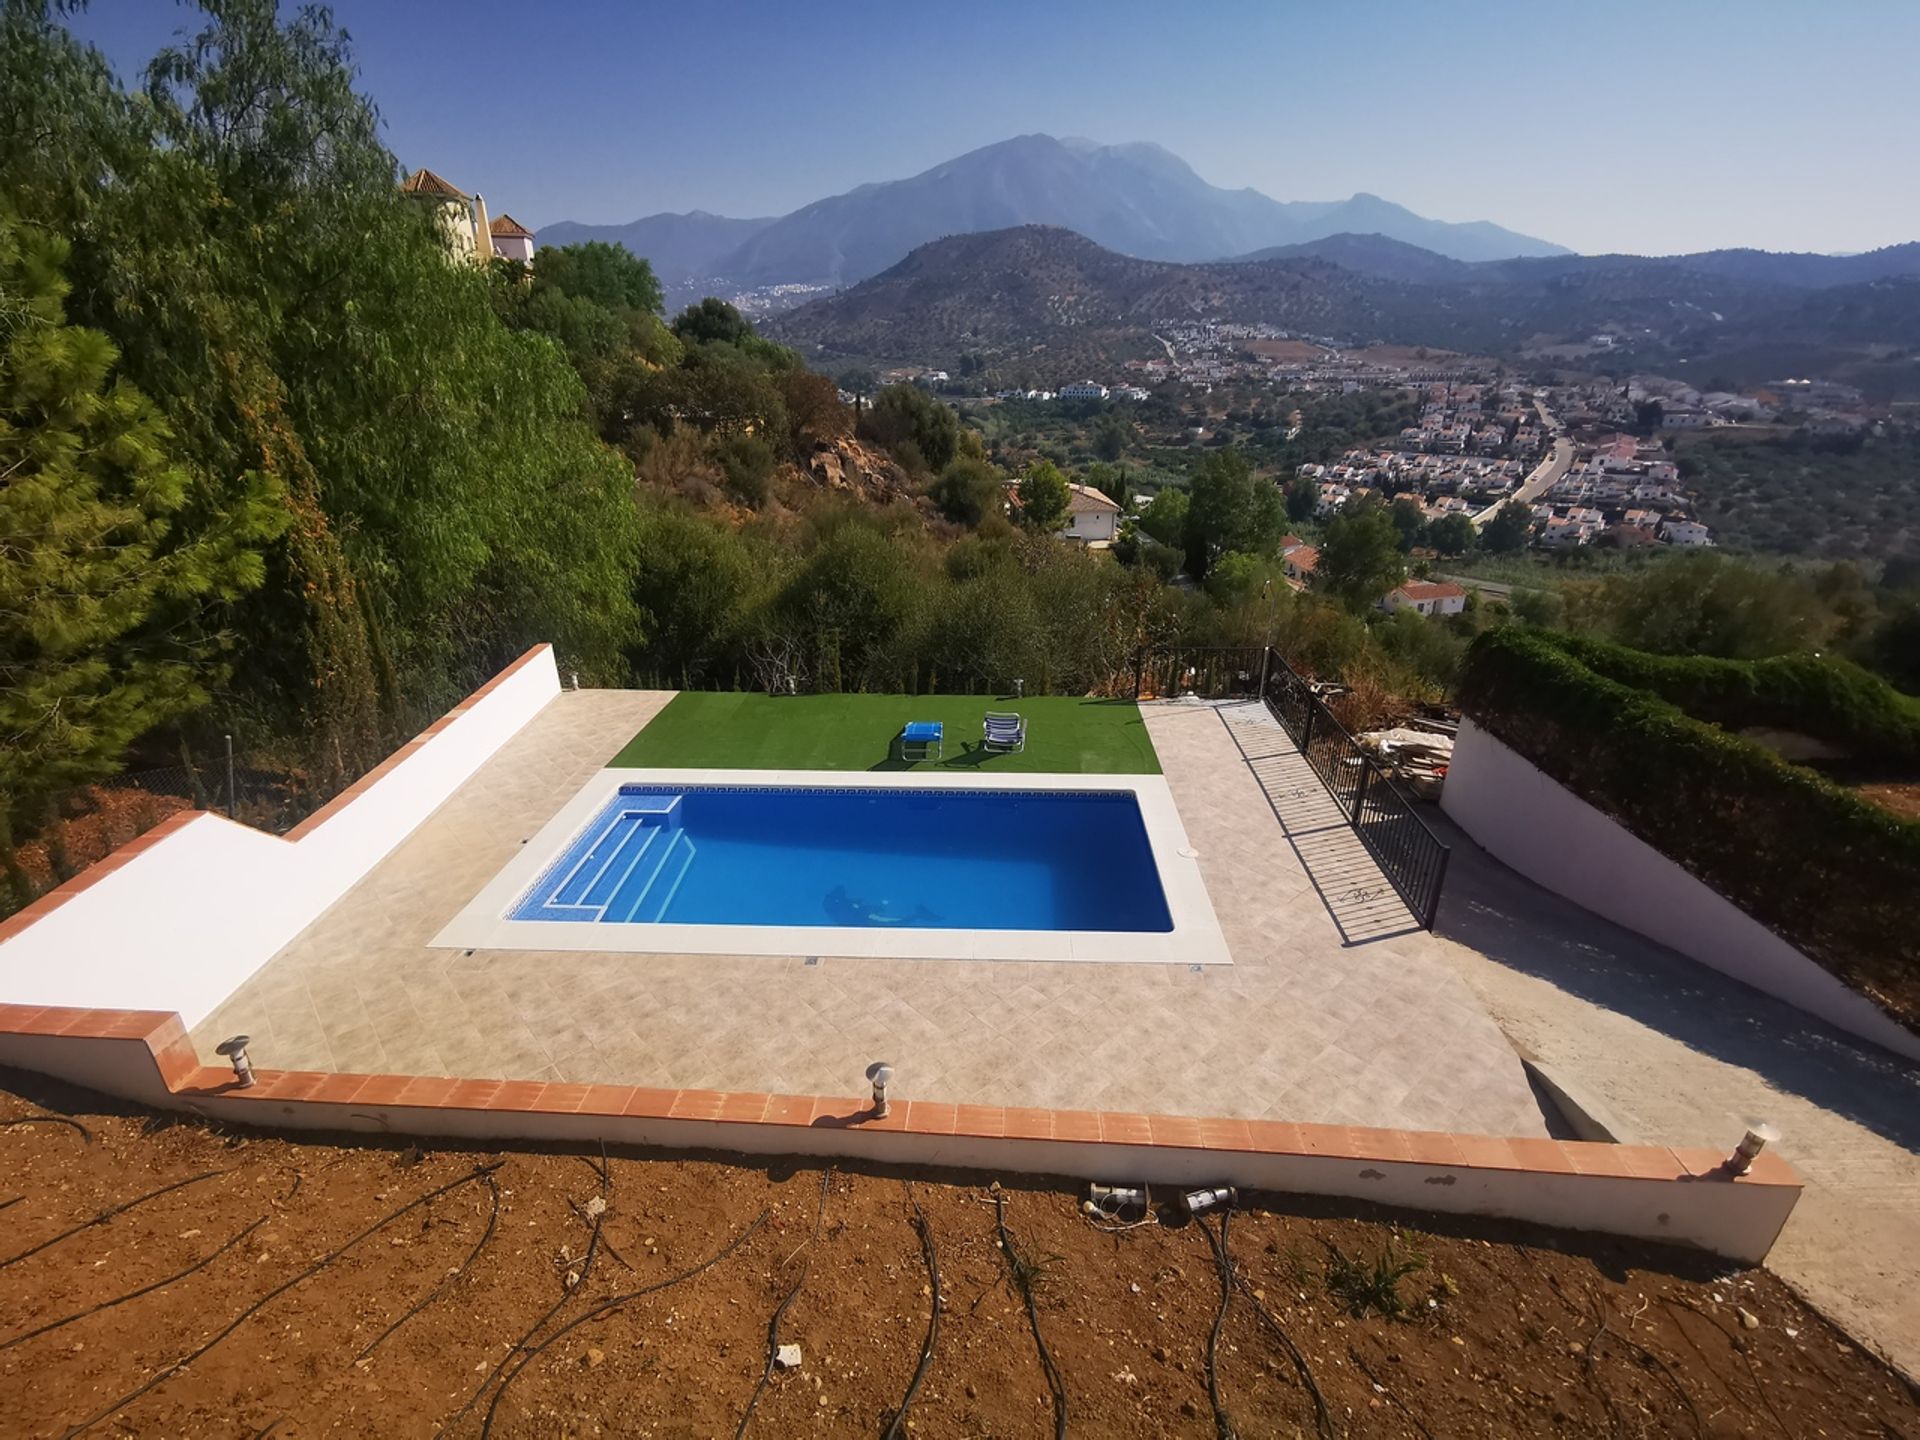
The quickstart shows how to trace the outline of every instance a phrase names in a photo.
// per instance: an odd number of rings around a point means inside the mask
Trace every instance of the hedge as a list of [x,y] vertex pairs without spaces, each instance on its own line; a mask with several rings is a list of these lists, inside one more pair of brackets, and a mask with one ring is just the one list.
[[1541,636],[1596,673],[1632,688],[1654,692],[1693,717],[1736,730],[1756,726],[1790,730],[1831,742],[1859,759],[1920,763],[1920,700],[1901,693],[1880,677],[1845,659],[1804,653],[1747,662],[1710,657],[1653,655],[1603,641],[1565,635]]
[[[1583,662],[1587,646],[1517,626],[1480,635],[1466,655],[1459,690],[1460,707],[1474,722],[1916,1030],[1920,1030],[1920,823],[1906,821],[1747,740],[1687,714],[1650,690],[1633,688]],[[1655,673],[1664,662],[1611,647],[1602,660],[1620,673]]]

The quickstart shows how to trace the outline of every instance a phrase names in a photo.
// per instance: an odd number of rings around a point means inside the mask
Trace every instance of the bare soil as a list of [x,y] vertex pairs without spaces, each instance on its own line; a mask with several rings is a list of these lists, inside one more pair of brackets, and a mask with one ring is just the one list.
[[1903,819],[1920,821],[1920,781],[1903,781],[1899,782],[1865,782],[1854,787],[1860,797],[1885,809]]
[[[144,1114],[13,1071],[0,1077],[0,1435],[714,1436],[757,1435],[1180,1436],[1742,1435],[1920,1437],[1916,1395],[1764,1271],[1730,1271],[1685,1253],[1493,1224],[1347,1213],[1286,1196],[1247,1197],[1231,1216],[1102,1232],[1067,1187],[974,1176],[884,1173],[587,1149],[499,1151],[275,1136]],[[1406,1313],[1388,1318],[1329,1291],[1335,1256],[1418,1265],[1392,1287]],[[801,1348],[799,1368],[768,1374],[769,1325]],[[1036,1329],[1065,1398],[1059,1416]],[[1222,1318],[1222,1241],[1234,1280]]]
[[1291,340],[1264,339],[1247,342],[1245,348],[1250,352],[1263,358],[1280,362],[1315,362],[1326,358],[1332,353],[1325,347],[1303,341]]

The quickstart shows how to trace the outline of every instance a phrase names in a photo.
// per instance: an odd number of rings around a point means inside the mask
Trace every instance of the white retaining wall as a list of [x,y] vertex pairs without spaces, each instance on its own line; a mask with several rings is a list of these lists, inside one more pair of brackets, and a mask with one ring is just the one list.
[[97,880],[81,876],[82,887],[0,944],[0,1001],[18,1004],[175,1011],[191,1029],[400,843],[560,691],[552,650],[543,645],[486,691],[467,702],[347,801],[289,840],[209,814],[197,815]]
[[1786,1002],[1843,1030],[1908,1058],[1920,1060],[1920,1040],[1810,958],[1471,721],[1462,722],[1442,794],[1441,806],[1478,844],[1511,868],[1587,909]]

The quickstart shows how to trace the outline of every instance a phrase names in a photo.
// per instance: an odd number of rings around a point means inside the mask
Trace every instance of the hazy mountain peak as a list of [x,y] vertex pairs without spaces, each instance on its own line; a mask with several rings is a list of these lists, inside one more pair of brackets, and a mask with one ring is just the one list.
[[1189,262],[1222,259],[1347,232],[1377,232],[1454,259],[1477,260],[1566,253],[1561,248],[1481,222],[1459,225],[1425,219],[1379,197],[1361,192],[1344,201],[1283,203],[1250,188],[1228,189],[1208,184],[1185,160],[1151,141],[1112,144],[1035,132],[984,145],[902,179],[874,182],[816,201],[774,221],[734,221],[701,214],[651,217],[630,227],[553,226],[540,237],[547,244],[582,238],[616,238],[652,260],[668,283],[709,275],[741,287],[793,283],[843,285],[880,273],[919,246],[944,236],[1044,224],[1065,227],[1112,251],[1140,258]]

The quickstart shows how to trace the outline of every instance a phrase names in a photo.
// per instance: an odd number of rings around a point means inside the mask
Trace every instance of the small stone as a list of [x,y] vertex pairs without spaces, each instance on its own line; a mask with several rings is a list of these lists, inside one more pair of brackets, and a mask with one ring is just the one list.
[[1142,1287],[1136,1282],[1132,1282],[1129,1287],[1131,1293],[1136,1295],[1142,1293]]
[[603,1364],[605,1359],[604,1351],[596,1347],[589,1347],[586,1353],[586,1360],[589,1368],[597,1368]]
[[1168,1356],[1168,1352],[1164,1346],[1154,1346],[1152,1353],[1155,1361],[1163,1364],[1167,1362]]
[[584,1208],[586,1214],[590,1217],[598,1217],[604,1215],[608,1209],[606,1200],[602,1197],[596,1195],[588,1200]]
[[829,1402],[828,1398],[823,1394],[817,1398],[817,1405],[823,1408],[828,1406]]
[[775,1360],[776,1368],[785,1371],[799,1368],[802,1363],[802,1348],[796,1343],[782,1343],[777,1350]]
[[1750,1330],[1758,1330],[1761,1322],[1757,1316],[1743,1307],[1736,1307],[1736,1313],[1743,1328]]
[[1568,1349],[1570,1354],[1577,1356],[1583,1356],[1586,1348],[1582,1342],[1575,1341],[1570,1343]]
[[1180,1407],[1181,1414],[1186,1417],[1191,1418],[1197,1417],[1198,1413],[1198,1408],[1192,1400],[1185,1400]]

